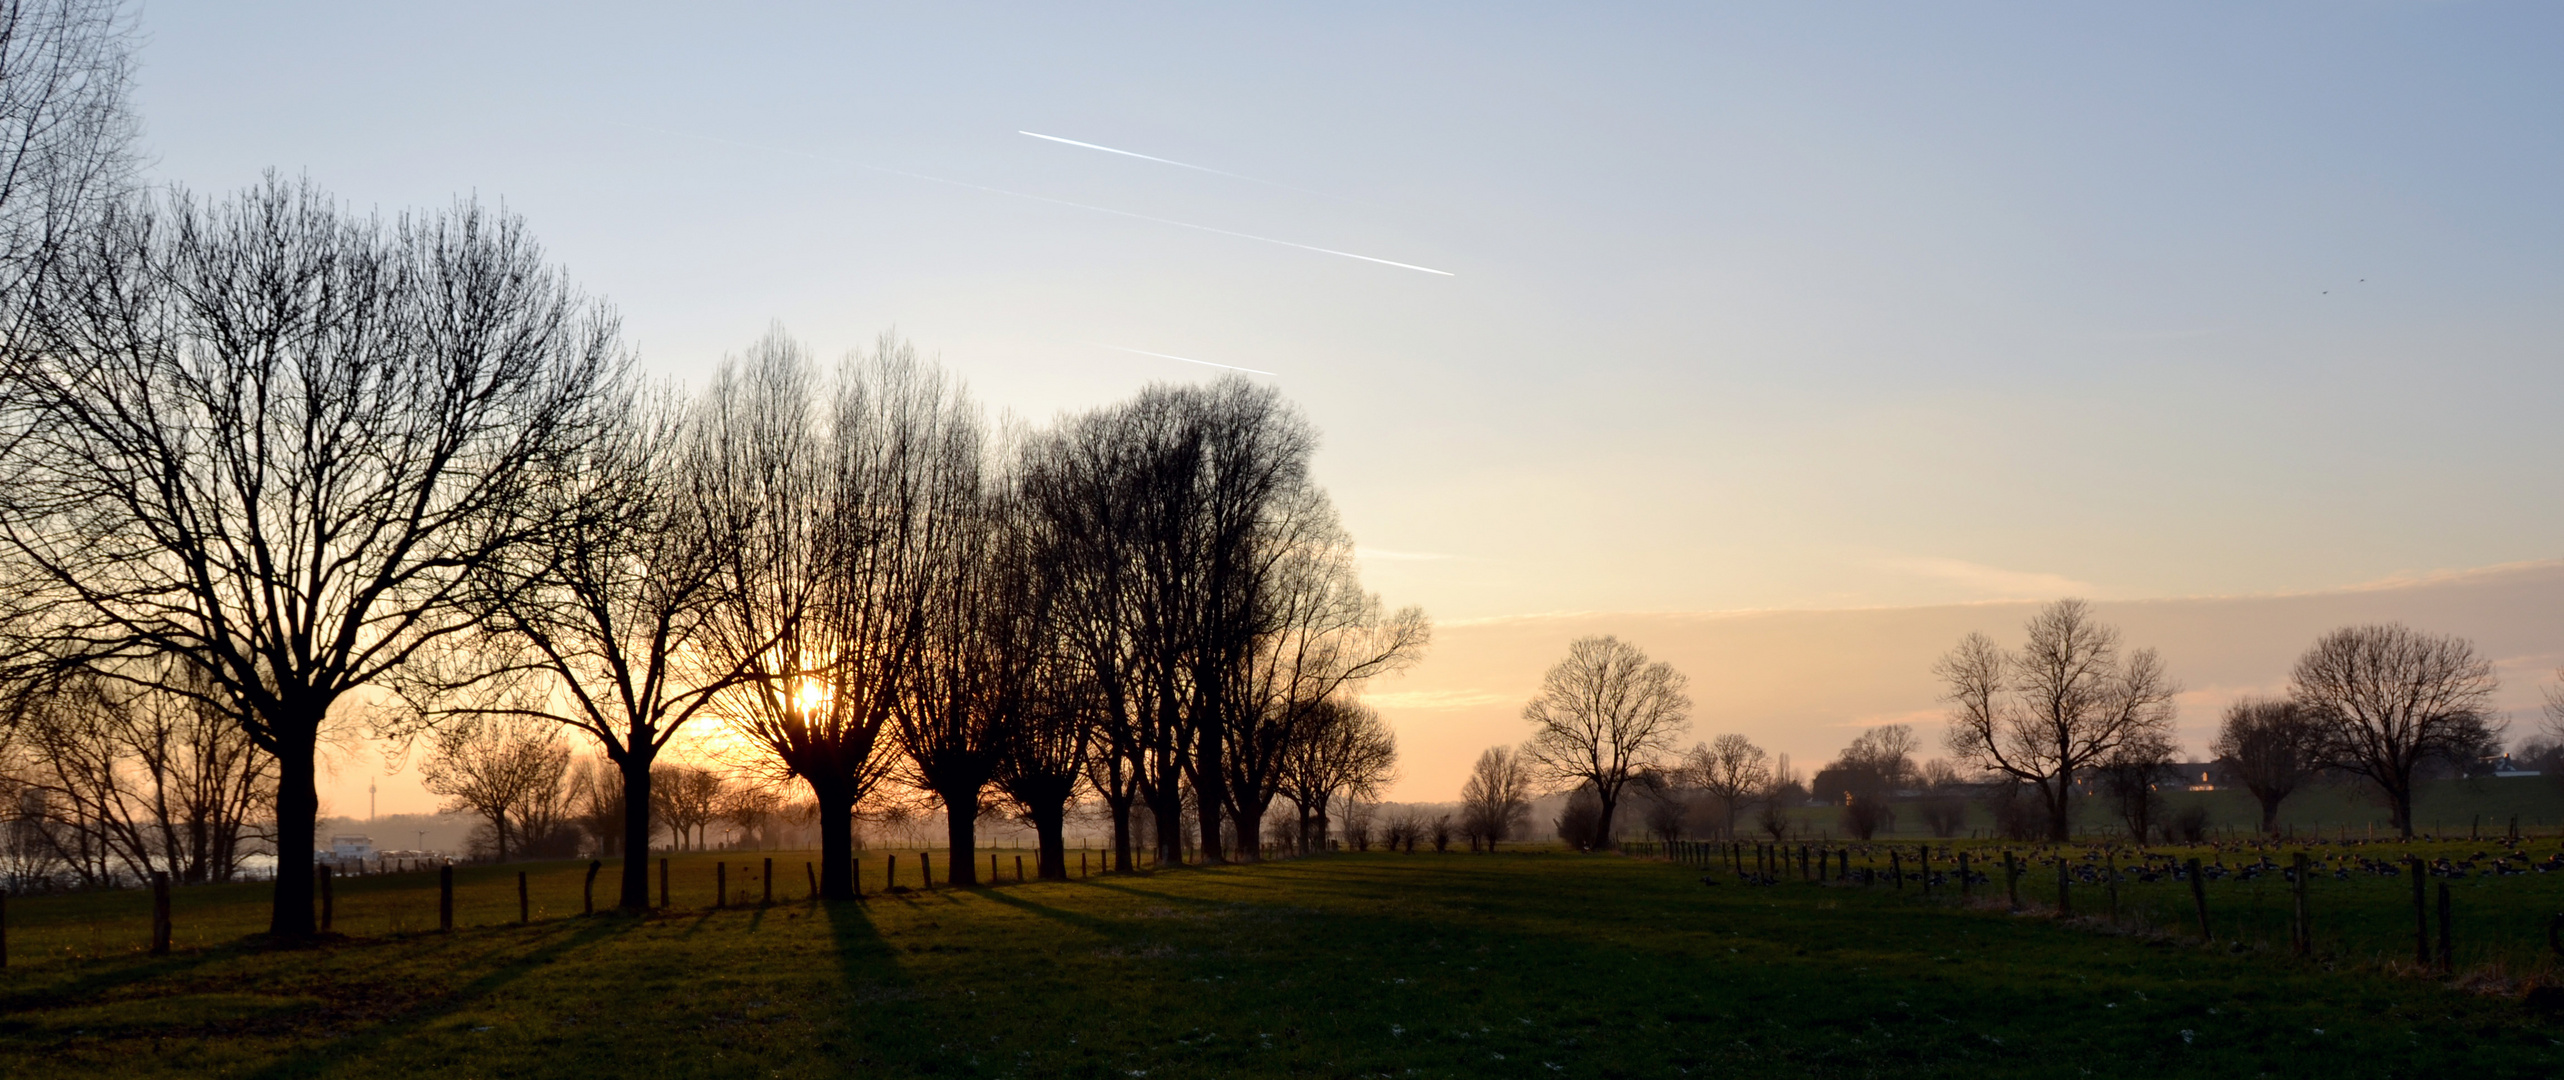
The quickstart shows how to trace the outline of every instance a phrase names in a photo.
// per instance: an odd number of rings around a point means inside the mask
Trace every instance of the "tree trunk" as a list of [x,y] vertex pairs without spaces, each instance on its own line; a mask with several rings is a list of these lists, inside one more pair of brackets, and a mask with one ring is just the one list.
[[2050,815],[2049,830],[2049,839],[2054,842],[2067,842],[2070,838],[2070,812],[2071,782],[2069,777],[2061,776],[2056,780],[2052,794],[2043,785],[2042,798],[2047,802]]
[[948,862],[948,883],[956,887],[965,887],[977,884],[975,861],[975,838],[977,793],[974,789],[968,792],[941,793],[947,812]]
[[1234,831],[1236,835],[1235,852],[1237,860],[1241,862],[1255,862],[1261,859],[1262,839],[1260,823],[1262,815],[1260,810],[1252,819],[1241,809],[1234,818]]
[[1065,804],[1036,806],[1030,814],[1037,834],[1037,876],[1044,880],[1066,880],[1064,833]]
[[2261,828],[2265,834],[2276,835],[2278,831],[2276,818],[2281,798],[2264,794],[2260,799],[2262,810]]
[[1119,800],[1108,800],[1112,828],[1113,868],[1116,872],[1128,872],[1132,870],[1133,855],[1131,829],[1132,800],[1126,797]]
[[824,900],[854,900],[852,853],[852,796],[836,785],[813,782],[811,786],[818,817],[821,842],[820,863],[820,893]]
[[1226,862],[1221,834],[1226,801],[1225,779],[1219,732],[1206,730],[1200,734],[1195,780],[1200,860],[1203,865],[1218,865]]
[[628,754],[620,763],[625,801],[623,820],[623,854],[619,888],[619,906],[632,913],[647,912],[650,907],[649,887],[651,764],[648,756],[636,752]]
[[1185,861],[1182,836],[1183,828],[1181,796],[1181,787],[1168,783],[1151,802],[1158,862],[1161,867],[1179,865]]
[[280,941],[308,940],[315,932],[313,857],[318,803],[315,781],[315,737],[283,739],[278,758],[276,854],[270,936]]
[[1617,800],[1615,791],[1607,792],[1598,784],[1596,789],[1600,810],[1594,851],[1611,850],[1613,844],[1613,824]]

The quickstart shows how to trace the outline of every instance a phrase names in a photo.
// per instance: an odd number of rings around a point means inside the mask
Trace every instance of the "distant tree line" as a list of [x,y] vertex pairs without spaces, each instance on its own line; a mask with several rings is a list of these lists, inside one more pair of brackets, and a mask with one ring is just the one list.
[[[895,339],[832,366],[774,331],[692,393],[639,380],[613,313],[549,264],[521,221],[472,202],[386,219],[353,213],[308,183],[275,178],[228,197],[145,191],[130,182],[122,95],[128,31],[114,5],[57,1],[6,7],[0,212],[8,227],[0,414],[0,646],[12,777],[100,827],[82,865],[175,868],[193,804],[233,846],[201,856],[212,877],[252,831],[282,854],[270,931],[294,939],[313,932],[312,880],[294,864],[314,847],[321,750],[355,732],[427,742],[430,786],[484,821],[497,852],[540,847],[570,823],[620,809],[623,907],[644,908],[655,815],[684,843],[713,811],[667,791],[661,754],[680,733],[718,723],[724,767],[803,791],[816,815],[823,896],[852,896],[852,823],[863,807],[915,796],[946,811],[951,880],[972,882],[975,822],[994,811],[1034,827],[1043,877],[1064,876],[1063,820],[1090,796],[1111,820],[1118,869],[1147,841],[1161,864],[1261,857],[1275,800],[1292,802],[1286,847],[1323,847],[1344,800],[1387,779],[1395,748],[1357,688],[1416,660],[1430,635],[1421,611],[1390,611],[1357,583],[1351,542],[1309,471],[1316,434],[1279,393],[1235,377],[1208,386],[1161,386],[1038,429],[996,432],[957,382]],[[167,776],[134,786],[163,728],[196,738]],[[586,803],[564,797],[573,754],[558,730],[585,741],[605,765],[574,774]],[[96,748],[94,766],[40,749],[47,737]],[[223,795],[193,795],[196,772],[220,775]]]
[[[1463,793],[1464,819],[1518,821],[1528,807],[1507,818],[1481,777],[1519,759],[1540,790],[1567,795],[1555,832],[1569,845],[1598,850],[1623,833],[1621,807],[1634,797],[1643,831],[1661,839],[1763,832],[1778,840],[1798,827],[1792,808],[1831,804],[1841,833],[1865,840],[1894,824],[1901,807],[1939,837],[1963,831],[1971,803],[1987,808],[1997,831],[2020,839],[2066,839],[2077,799],[2101,798],[2131,837],[2197,839],[2207,826],[2198,807],[2167,819],[2162,791],[2188,786],[2175,769],[2174,700],[2180,690],[2154,649],[2125,650],[2118,630],[2097,621],[2084,601],[2068,599],[2046,606],[2028,622],[2024,644],[2008,650],[1983,634],[1970,634],[1935,665],[1949,709],[1945,759],[1921,760],[1921,742],[1908,724],[1885,724],[1865,731],[1807,780],[1741,734],[1724,734],[1679,753],[1674,747],[1689,705],[1681,675],[1627,643],[1606,636],[1575,641],[1522,714],[1534,732],[1519,752],[1491,748]],[[2297,661],[2285,696],[2231,703],[2210,750],[2225,775],[2256,798],[2263,830],[2277,831],[2280,804],[2314,778],[2330,776],[2364,785],[2388,809],[2394,828],[2410,837],[2417,784],[2425,778],[2483,769],[2499,752],[2504,725],[2488,706],[2497,685],[2491,663],[2464,640],[2390,624],[2344,627],[2321,637]],[[2523,765],[2564,767],[2564,690],[2550,691],[2546,733],[2521,747]]]

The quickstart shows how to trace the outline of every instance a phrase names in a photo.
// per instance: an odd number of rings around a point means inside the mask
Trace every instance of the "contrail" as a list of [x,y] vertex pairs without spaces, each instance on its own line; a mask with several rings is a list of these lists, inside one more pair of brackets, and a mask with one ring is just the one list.
[[1278,377],[1276,373],[1255,369],[1206,361],[1114,345],[1094,342],[1080,342],[1089,346],[1212,367]]
[[642,125],[617,122],[617,126],[789,156],[1000,195],[1073,208],[1347,258],[1441,276],[1457,276],[1448,271],[1279,239],[999,188],[775,147]]
[[1018,134],[1048,141],[1161,163],[1233,178],[1263,183],[1272,183],[1257,178],[1192,164],[1071,139],[1026,131],[1019,129]]

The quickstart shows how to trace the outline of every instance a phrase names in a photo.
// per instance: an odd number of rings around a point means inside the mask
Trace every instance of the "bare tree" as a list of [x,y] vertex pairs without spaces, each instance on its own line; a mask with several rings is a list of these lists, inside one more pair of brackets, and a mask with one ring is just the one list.
[[[318,192],[272,180],[231,200],[121,209],[62,253],[44,304],[23,320],[0,375],[0,555],[37,610],[16,653],[130,677],[148,658],[185,658],[199,676],[158,684],[236,720],[278,764],[277,848],[289,867],[314,850],[316,742],[334,707],[472,625],[470,572],[522,547],[550,524],[537,493],[557,489],[601,429],[599,407],[625,367],[612,318],[550,269],[518,221],[469,205],[384,225],[350,217]],[[297,941],[314,929],[310,874],[277,873],[270,933]]]
[[994,781],[1021,819],[1033,826],[1036,836],[1037,874],[1048,881],[1067,879],[1064,833],[1068,810],[1084,786],[1091,756],[1090,726],[1085,708],[1091,700],[1054,657],[1041,659],[1032,675],[1034,686],[1002,747]]
[[1806,798],[1807,790],[1799,776],[1793,769],[1787,754],[1776,755],[1767,782],[1754,794],[1758,807],[1756,823],[1774,842],[1784,839],[1795,824],[1787,811],[1789,806]]
[[[569,811],[571,820],[588,839],[592,850],[601,858],[615,857],[630,840],[626,829],[630,816],[625,802],[628,790],[621,772],[611,760],[598,755],[573,760],[569,777]],[[641,850],[647,855],[647,833],[642,836]]]
[[733,831],[738,846],[767,850],[777,846],[775,834],[777,827],[789,811],[785,794],[777,785],[753,782],[726,784],[714,800],[713,818]]
[[1583,637],[1570,645],[1568,657],[1546,673],[1541,694],[1527,705],[1522,716],[1535,727],[1523,750],[1539,773],[1558,786],[1589,785],[1599,805],[1594,844],[1607,848],[1613,841],[1613,819],[1622,791],[1636,773],[1669,752],[1678,733],[1688,726],[1686,680],[1667,663],[1649,661],[1642,650],[1613,636]]
[[709,846],[708,827],[720,819],[730,786],[726,778],[713,769],[695,765],[661,764],[651,786],[652,797],[658,801],[652,812],[666,827],[670,835],[670,846],[679,850],[700,850]]
[[[1393,733],[1372,708],[1350,701],[1330,697],[1312,717],[1310,726],[1285,755],[1280,788],[1298,809],[1304,849],[1322,851],[1328,847],[1332,807],[1340,797],[1348,804],[1348,830],[1355,810],[1368,805],[1394,779],[1397,750]],[[1367,841],[1355,849],[1367,849]]]
[[1641,769],[1635,776],[1630,789],[1639,801],[1641,823],[1648,835],[1659,841],[1668,843],[1680,839],[1687,822],[1694,812],[1698,788],[1688,770],[1679,766],[1659,767]]
[[1746,801],[1760,794],[1774,777],[1768,753],[1740,733],[1720,734],[1709,743],[1697,745],[1686,756],[1686,766],[1701,787],[1716,801],[1720,814],[1720,837],[1733,837],[1737,815]]
[[253,815],[273,803],[273,764],[235,723],[190,699],[83,670],[47,684],[23,688],[10,712],[25,751],[23,763],[0,769],[14,775],[10,790],[35,795],[57,828],[36,830],[29,838],[52,846],[62,863],[91,885],[141,880],[159,871],[184,884],[233,880],[247,852],[245,842],[268,837]]
[[922,634],[893,715],[913,786],[936,797],[945,809],[949,883],[965,886],[976,883],[976,822],[987,811],[986,790],[1003,767],[1007,747],[1030,704],[1034,673],[1040,659],[1032,625],[1023,617],[1024,579],[998,508],[983,500],[954,511],[964,518],[953,526],[954,542],[943,549],[943,561],[929,571]]
[[2162,807],[2157,785],[2170,774],[2176,748],[2166,732],[2143,732],[2123,740],[2090,769],[2114,803],[2132,841],[2142,844],[2152,834]]
[[1924,763],[1917,772],[1925,793],[1919,807],[1919,814],[1927,828],[1936,838],[1951,838],[1965,826],[1967,803],[1960,793],[1967,783],[1955,766],[1945,759],[1936,758]]
[[[455,647],[514,658],[474,684],[430,679],[415,705],[424,712],[470,716],[505,707],[567,726],[591,738],[614,769],[620,790],[609,796],[586,776],[582,805],[622,809],[619,839],[596,838],[599,853],[621,851],[617,904],[629,911],[648,910],[653,768],[672,739],[747,675],[738,655],[703,648],[721,582],[718,538],[704,512],[718,470],[704,463],[719,447],[671,392],[624,394],[607,413],[613,418],[560,487],[537,493],[552,524],[511,558],[483,564],[477,597],[481,630]],[[492,681],[513,681],[515,693],[491,693]]]
[[1356,852],[1368,852],[1374,842],[1378,804],[1363,798],[1347,799],[1345,807],[1344,843]]
[[2028,623],[2028,640],[2018,653],[2006,654],[1984,634],[1971,634],[1935,665],[1952,709],[1947,743],[1955,756],[1971,765],[2002,773],[2036,788],[2046,813],[2049,839],[2062,841],[2069,836],[2072,790],[2078,773],[2102,761],[2129,739],[2170,732],[2176,688],[2153,649],[2139,649],[2121,663],[2118,631],[2093,620],[2085,602],[2069,598],[2049,605]]
[[1057,550],[1041,541],[1038,518],[1022,494],[1019,477],[1009,477],[1009,490],[998,508],[1008,551],[997,566],[1005,572],[1000,590],[1008,664],[1020,698],[1001,744],[993,782],[1020,818],[1035,828],[1037,875],[1046,880],[1067,879],[1064,831],[1068,810],[1084,785],[1092,756],[1093,715],[1098,711],[1098,688],[1060,638],[1063,615],[1061,596],[1067,577],[1043,559]]
[[1852,741],[1835,760],[1815,775],[1814,786],[1830,800],[1858,810],[1847,812],[1846,820],[1861,819],[1869,830],[1892,826],[1895,818],[1889,799],[1916,781],[1916,773],[1912,755],[1918,744],[1909,724],[1889,724],[1868,729]]
[[757,344],[744,363],[727,366],[706,400],[705,490],[722,563],[705,648],[717,665],[742,671],[742,681],[720,697],[720,711],[779,774],[809,785],[819,818],[821,895],[832,900],[853,898],[852,814],[897,762],[885,737],[926,637],[929,593],[977,496],[980,420],[948,379],[916,358],[910,347],[886,336],[870,355],[850,362],[832,383],[821,380],[803,349],[776,331]]
[[[1095,691],[1097,715],[1093,781],[1116,818],[1116,867],[1126,867],[1130,809],[1145,805],[1161,863],[1184,861],[1182,816],[1191,808],[1204,862],[1224,862],[1237,819],[1270,799],[1272,729],[1324,699],[1279,676],[1262,685],[1291,691],[1278,712],[1255,699],[1258,665],[1288,654],[1269,651],[1291,612],[1303,609],[1281,601],[1295,550],[1332,524],[1306,475],[1315,437],[1304,420],[1272,389],[1234,377],[1208,386],[1152,386],[1131,401],[1068,420],[1027,448],[1023,487],[1036,515],[1045,561],[1069,576],[1061,594],[1061,639]],[[1252,790],[1233,794],[1231,750],[1240,746],[1259,756],[1245,765]]]
[[127,102],[134,68],[132,13],[121,0],[0,0],[0,328],[11,327],[41,286],[40,277],[52,258],[98,220],[105,208],[128,193],[133,163],[129,146],[137,126]]
[[1497,746],[1483,750],[1461,792],[1463,827],[1474,851],[1481,841],[1489,852],[1496,850],[1498,843],[1513,836],[1528,824],[1531,806],[1532,782],[1522,763],[1509,747]]
[[1351,538],[1342,531],[1322,493],[1309,487],[1278,503],[1249,552],[1255,563],[1240,586],[1252,591],[1253,644],[1224,699],[1227,708],[1203,736],[1226,740],[1221,759],[1227,771],[1224,784],[1241,859],[1259,859],[1263,817],[1285,785],[1291,751],[1330,721],[1328,702],[1352,695],[1363,682],[1407,667],[1418,659],[1430,638],[1429,625],[1418,607],[1386,612],[1377,597],[1361,590],[1354,566]]
[[481,818],[489,829],[497,862],[509,860],[513,844],[531,833],[540,835],[557,821],[556,814],[569,769],[570,751],[551,724],[527,718],[492,716],[460,721],[441,727],[430,735],[432,750],[420,766],[423,787],[447,800],[440,813],[470,813]]
[[2317,759],[2328,766],[2370,780],[2389,803],[2395,826],[2406,839],[2411,836],[2415,770],[2430,760],[2468,762],[2498,741],[2499,727],[2487,713],[2487,703],[2498,685],[2491,665],[2463,638],[2422,633],[2398,624],[2345,627],[2322,637],[2299,660],[2292,674],[2291,694],[2313,724]]
[[2282,801],[2317,774],[2314,756],[2316,731],[2305,709],[2294,701],[2245,698],[2230,705],[2224,716],[2220,732],[2210,751],[2222,759],[2260,803],[2262,811],[2261,830],[2276,834],[2278,811]]
[[1085,700],[1087,779],[1110,816],[1113,870],[1133,870],[1134,812],[1140,801],[1140,772],[1150,764],[1147,735],[1162,712],[1155,700],[1157,681],[1145,677],[1145,660],[1155,654],[1148,631],[1164,621],[1141,617],[1146,599],[1138,586],[1137,562],[1113,538],[1131,527],[1130,475],[1141,453],[1119,413],[1101,411],[1067,419],[1024,444],[1014,479],[1025,511],[1024,525],[1030,560],[1042,576],[1050,611],[1050,636],[1062,671],[1060,682]]

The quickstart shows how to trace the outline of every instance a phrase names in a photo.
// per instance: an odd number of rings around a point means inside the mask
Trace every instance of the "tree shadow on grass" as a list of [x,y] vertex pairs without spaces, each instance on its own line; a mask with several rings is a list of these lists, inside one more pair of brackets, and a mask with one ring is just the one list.
[[398,1038],[413,1034],[439,1019],[452,1014],[589,943],[629,931],[636,924],[625,920],[598,920],[511,959],[455,991],[441,996],[392,1020],[272,1063],[249,1075],[254,1080],[276,1080],[323,1075],[329,1068],[361,1057]]
[[986,899],[1065,924],[1098,933],[1110,933],[1120,928],[1121,924],[1114,920],[1071,911],[1063,908],[1038,903],[992,889]]
[[1156,889],[1141,888],[1126,884],[1098,880],[1092,884],[1097,888],[1130,896],[1205,909],[1215,909],[1230,906],[1234,901],[1169,892]]
[[[151,957],[72,975],[64,981],[31,985],[0,998],[0,1016],[75,1003],[90,1002],[119,987],[185,973],[219,960],[232,959],[252,950],[239,944],[225,944],[164,957]],[[41,967],[24,970],[48,974]]]
[[881,978],[901,975],[894,950],[883,938],[862,901],[833,901],[821,903],[820,907],[830,926],[830,936],[841,966],[847,975]]

